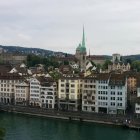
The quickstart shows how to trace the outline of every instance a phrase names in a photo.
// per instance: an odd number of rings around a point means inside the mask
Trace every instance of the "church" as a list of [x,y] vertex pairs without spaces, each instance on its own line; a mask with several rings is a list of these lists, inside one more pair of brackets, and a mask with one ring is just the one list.
[[83,32],[82,43],[79,43],[78,47],[76,48],[76,52],[75,57],[79,60],[79,64],[81,71],[85,71],[86,69],[86,56],[87,54],[85,42],[85,36],[84,29],[83,27]]

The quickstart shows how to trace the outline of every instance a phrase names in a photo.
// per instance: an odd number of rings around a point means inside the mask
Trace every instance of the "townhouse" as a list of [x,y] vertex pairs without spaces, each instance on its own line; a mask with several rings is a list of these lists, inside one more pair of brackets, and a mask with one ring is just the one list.
[[82,79],[81,79],[78,77],[61,77],[58,81],[58,106],[60,110],[65,110],[76,111],[81,110],[82,93]]
[[23,82],[24,78],[23,80],[23,77],[22,77],[17,74],[4,73],[0,73],[0,103],[7,104],[14,104],[15,102],[15,85],[19,83]]
[[97,111],[96,110],[96,79],[97,75],[95,74],[96,75],[91,75],[84,78],[83,77],[82,88],[82,111],[93,112]]
[[124,74],[113,74],[105,73],[101,73],[99,74],[94,74],[93,76],[89,76],[83,79],[82,98],[82,111],[96,112],[98,113],[117,114],[125,114],[125,113],[127,106],[127,80]]
[[28,106],[29,104],[29,90],[30,92],[29,87],[29,82],[28,81],[25,81],[15,84],[15,105],[17,105]]
[[48,77],[49,78],[42,77],[42,79],[40,79],[41,84],[40,91],[40,97],[41,107],[49,109],[52,109],[57,108],[57,84],[53,79]]

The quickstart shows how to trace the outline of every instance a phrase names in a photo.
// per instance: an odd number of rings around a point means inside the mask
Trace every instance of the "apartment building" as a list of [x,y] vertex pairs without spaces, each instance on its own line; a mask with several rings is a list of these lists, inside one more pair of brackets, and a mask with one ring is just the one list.
[[138,76],[137,81],[137,99],[135,105],[135,112],[138,118],[139,116],[140,118],[140,78]]
[[27,81],[23,81],[23,82],[15,84],[15,105],[17,105],[28,106],[29,104],[29,95],[30,91],[29,93],[30,90],[29,89],[30,85],[29,87],[29,82]]
[[29,104],[32,106],[36,106],[40,107],[41,106],[40,97],[40,81],[36,78],[31,78],[30,81],[30,89]]
[[60,110],[67,110],[76,111],[81,110],[81,106],[82,94],[82,80],[78,77],[63,77],[58,80],[58,106]]
[[109,81],[108,90],[109,99],[108,102],[108,113],[111,114],[125,114],[125,113],[127,106],[127,80],[124,74],[111,74]]
[[23,77],[22,77],[17,74],[4,73],[0,73],[0,103],[7,104],[14,104],[15,102],[15,85],[22,82],[24,80]]
[[96,104],[95,102],[96,106],[96,112],[103,113],[108,113],[108,103],[109,99],[108,90],[108,86],[110,75],[111,74],[105,73],[101,73],[103,74],[98,74],[96,82],[96,94],[97,92],[96,97]]
[[52,78],[46,77],[48,78],[42,78],[41,83],[40,91],[40,95],[41,107],[49,109],[52,109],[57,108],[57,84]]
[[98,76],[94,75],[89,75],[91,76],[88,76],[84,78],[83,77],[82,88],[82,111],[93,112],[97,111],[96,110],[96,103],[95,105],[96,101],[96,77]]
[[105,73],[101,73],[99,74],[95,74],[87,77],[83,79],[82,98],[82,111],[95,112],[99,113],[116,114],[125,114],[125,111],[127,107],[127,80],[124,74],[113,74]]

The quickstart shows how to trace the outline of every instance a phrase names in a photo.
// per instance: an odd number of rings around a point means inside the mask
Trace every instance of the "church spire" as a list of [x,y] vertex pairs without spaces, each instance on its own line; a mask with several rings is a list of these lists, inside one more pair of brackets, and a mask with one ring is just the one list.
[[85,36],[84,29],[84,25],[83,28],[83,32],[82,43],[82,47],[86,47],[85,44]]

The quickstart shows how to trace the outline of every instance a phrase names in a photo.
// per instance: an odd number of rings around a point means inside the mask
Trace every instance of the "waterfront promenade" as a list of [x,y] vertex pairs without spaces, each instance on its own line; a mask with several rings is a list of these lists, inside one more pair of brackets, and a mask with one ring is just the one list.
[[45,117],[58,119],[71,120],[69,121],[75,120],[73,121],[90,122],[106,124],[122,126],[127,126],[129,128],[140,130],[140,119],[136,118],[135,116],[121,115],[116,115],[97,113],[80,112],[62,111],[54,110],[50,110],[42,108],[25,107],[21,106],[7,105],[0,105],[0,110],[3,111],[17,113],[25,114],[30,115]]

